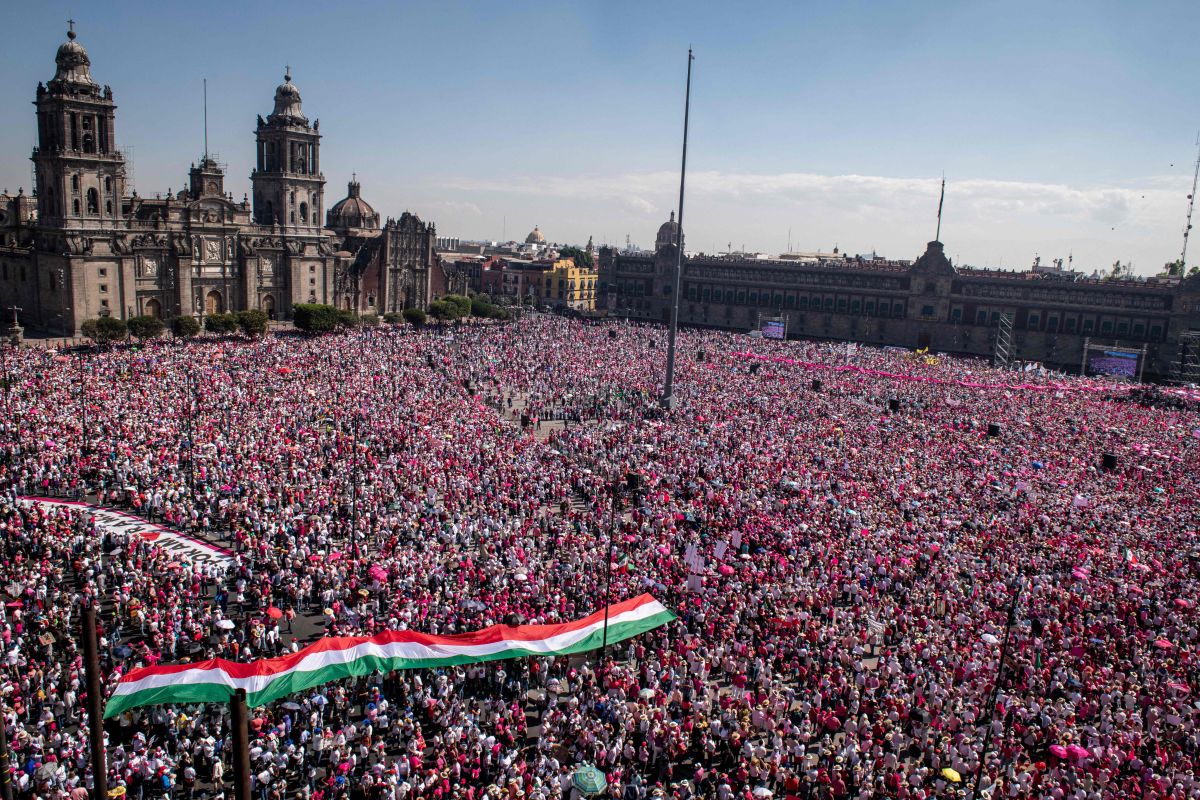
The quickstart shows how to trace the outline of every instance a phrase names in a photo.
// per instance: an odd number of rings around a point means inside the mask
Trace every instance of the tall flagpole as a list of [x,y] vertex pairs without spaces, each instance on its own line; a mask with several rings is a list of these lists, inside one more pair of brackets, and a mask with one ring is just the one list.
[[935,236],[935,241],[940,241],[940,228],[941,224],[945,190],[945,179],[943,174],[941,185],[941,191],[939,200],[939,204],[937,216],[937,228]]
[[669,410],[675,408],[675,400],[673,391],[680,294],[681,288],[683,251],[682,246],[684,215],[684,203],[688,132],[690,105],[690,85],[692,62],[695,58],[689,47],[685,99],[685,117],[679,198],[679,214],[676,241],[677,256],[672,297],[672,304],[668,342],[666,373],[662,401],[662,405]]
[[85,607],[81,619],[81,635],[84,660],[87,699],[88,731],[90,758],[93,776],[93,797],[105,798],[107,794],[107,770],[104,740],[102,682],[99,663],[96,623],[97,612],[95,600],[91,600]]

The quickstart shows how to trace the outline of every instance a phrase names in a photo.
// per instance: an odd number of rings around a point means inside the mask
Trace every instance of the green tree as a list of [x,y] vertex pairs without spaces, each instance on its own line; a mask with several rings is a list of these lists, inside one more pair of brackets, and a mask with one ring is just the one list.
[[181,338],[192,338],[199,334],[200,330],[200,324],[193,316],[186,315],[172,318],[171,329],[174,336]]
[[245,335],[252,337],[264,335],[268,328],[269,318],[266,312],[259,309],[252,309],[239,312],[236,317],[237,324]]
[[364,326],[371,327],[378,327],[381,322],[380,317],[376,314],[365,314],[361,316],[361,322]]
[[1169,262],[1164,265],[1164,272],[1159,275],[1168,277],[1183,277],[1185,270],[1185,262],[1181,259],[1176,259],[1175,261]]
[[101,317],[96,319],[86,320],[81,325],[81,331],[83,335],[101,346],[106,346],[114,342],[126,339],[128,335],[128,327],[124,321],[113,317]]
[[458,306],[445,300],[434,300],[429,305],[429,314],[439,321],[457,319],[460,315]]
[[403,311],[403,319],[414,328],[419,328],[426,324],[427,318],[426,312],[419,308],[408,308]]
[[159,318],[149,315],[132,317],[127,323],[129,334],[144,342],[148,339],[155,338],[161,335],[165,329],[165,325]]
[[589,268],[594,267],[594,259],[592,255],[584,250],[574,246],[563,247],[559,252],[560,258],[572,258],[577,266]]
[[346,309],[336,310],[338,325],[340,328],[349,329],[357,329],[362,323],[361,318],[353,311]]
[[383,321],[388,324],[395,325],[402,323],[404,320],[404,315],[399,312],[386,312],[383,316]]
[[231,333],[237,330],[238,326],[238,321],[236,315],[217,312],[206,316],[204,320],[205,327],[210,333],[219,334]]
[[322,304],[295,304],[293,308],[293,321],[297,329],[310,333],[318,334],[330,332],[337,329],[340,323],[338,310],[331,306]]
[[451,294],[443,297],[442,300],[453,305],[457,310],[457,314],[453,317],[455,319],[471,315],[472,303],[470,298],[460,295]]

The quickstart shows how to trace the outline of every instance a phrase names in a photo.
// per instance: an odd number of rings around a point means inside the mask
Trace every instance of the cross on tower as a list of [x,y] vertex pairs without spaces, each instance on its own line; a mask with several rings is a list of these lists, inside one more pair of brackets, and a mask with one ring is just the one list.
[[285,65],[285,80],[290,81],[291,77],[290,72],[290,65]]

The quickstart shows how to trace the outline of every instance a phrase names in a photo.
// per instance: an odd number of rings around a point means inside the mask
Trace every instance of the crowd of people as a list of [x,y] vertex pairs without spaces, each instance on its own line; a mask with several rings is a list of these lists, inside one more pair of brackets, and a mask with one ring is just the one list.
[[[571,775],[583,763],[598,767],[610,798],[1200,798],[1199,623],[1195,606],[1200,575],[1200,414],[1194,406],[1122,401],[1123,390],[1101,380],[997,371],[975,361],[812,342],[778,342],[725,332],[681,331],[674,411],[659,407],[666,330],[536,316],[508,325],[423,331],[388,327],[323,337],[288,335],[158,342],[79,355],[31,347],[8,353],[0,446],[4,666],[0,695],[17,798],[86,798],[90,785],[78,619],[83,602],[99,604],[101,662],[109,688],[134,666],[218,657],[244,662],[297,650],[315,637],[410,629],[448,635],[515,619],[533,624],[573,620],[646,590],[678,614],[676,622],[588,657],[523,659],[339,681],[251,711],[251,761],[256,798],[476,799],[577,798]],[[216,704],[138,708],[107,722],[108,787],[129,797],[214,798],[230,781],[230,712]],[[116,506],[233,551],[227,562],[203,561],[104,526],[86,509],[41,504],[37,496]]]

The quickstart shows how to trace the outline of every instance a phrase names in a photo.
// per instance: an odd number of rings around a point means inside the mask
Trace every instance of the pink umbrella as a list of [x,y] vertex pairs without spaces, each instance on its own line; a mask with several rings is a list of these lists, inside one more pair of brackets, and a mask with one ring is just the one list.
[[1058,758],[1066,758],[1068,754],[1067,748],[1058,744],[1049,746],[1049,752],[1054,756]]
[[734,573],[734,568],[728,565],[723,564],[719,568],[719,572],[723,575],[730,575]]
[[1157,648],[1165,650],[1173,647],[1172,643],[1164,638],[1160,638],[1155,641],[1154,644]]
[[1071,757],[1077,759],[1082,759],[1090,756],[1090,752],[1088,749],[1076,744],[1072,744],[1067,747],[1066,750]]
[[1190,608],[1192,604],[1187,599],[1181,598],[1177,598],[1174,600],[1174,604],[1177,608],[1184,609]]
[[1190,688],[1188,685],[1180,683],[1167,683],[1168,688],[1185,695],[1190,694]]

